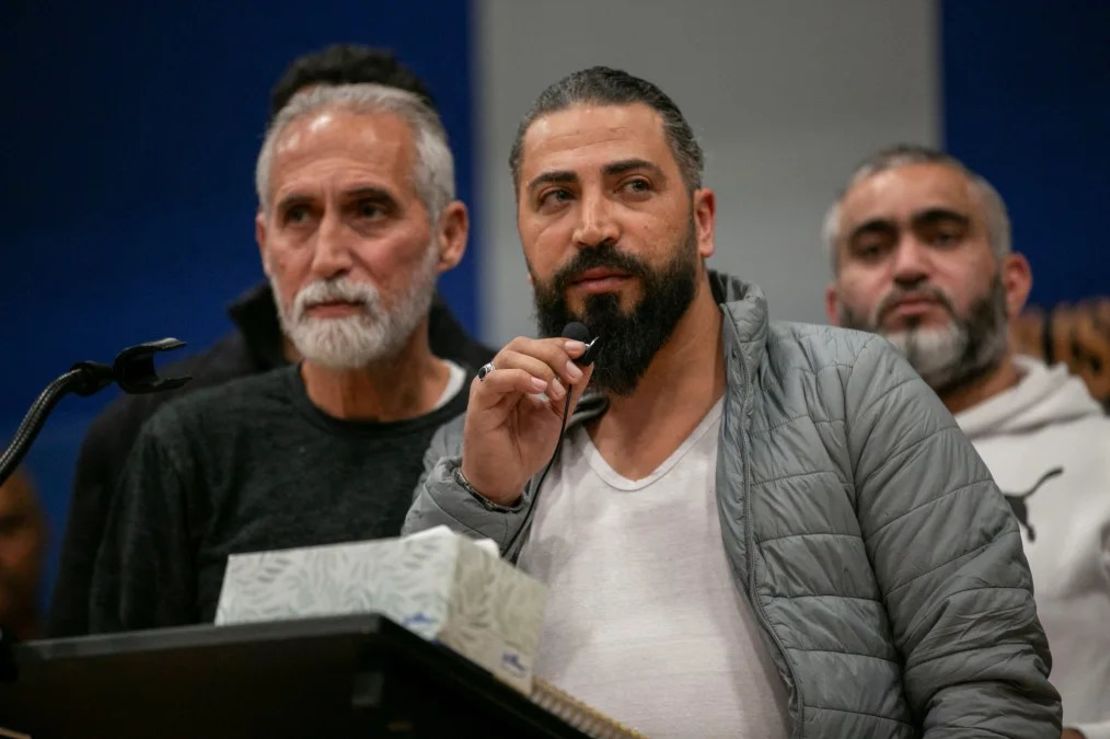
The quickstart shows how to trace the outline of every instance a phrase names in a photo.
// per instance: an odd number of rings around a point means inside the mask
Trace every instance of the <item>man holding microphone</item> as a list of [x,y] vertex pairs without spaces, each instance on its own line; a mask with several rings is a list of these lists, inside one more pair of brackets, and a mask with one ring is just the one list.
[[[426,472],[404,529],[411,532],[440,524],[497,541],[503,552],[550,587],[536,673],[647,735],[912,737],[958,731],[1024,736],[1059,734],[1059,698],[1047,679],[1049,656],[1035,610],[1016,523],[985,468],[935,395],[882,338],[832,328],[770,322],[760,289],[705,267],[715,248],[716,194],[701,184],[703,156],[688,124],[672,100],[650,82],[597,66],[571,75],[545,90],[522,122],[511,156],[520,232],[543,339],[514,338],[472,382],[466,419],[441,429],[426,456]],[[581,366],[586,344],[557,335],[572,320],[584,323],[600,342],[596,366]]]

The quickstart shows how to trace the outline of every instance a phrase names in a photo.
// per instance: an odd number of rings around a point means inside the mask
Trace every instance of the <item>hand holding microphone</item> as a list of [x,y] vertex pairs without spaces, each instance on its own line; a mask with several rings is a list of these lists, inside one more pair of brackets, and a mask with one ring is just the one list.
[[519,337],[511,341],[479,373],[479,378],[472,383],[464,430],[462,473],[473,488],[494,503],[511,506],[518,500],[528,480],[548,462],[559,440],[564,420],[564,409],[573,410],[592,376],[592,363],[599,345],[597,339],[587,343],[589,332],[580,322],[566,325],[562,337],[542,339]]

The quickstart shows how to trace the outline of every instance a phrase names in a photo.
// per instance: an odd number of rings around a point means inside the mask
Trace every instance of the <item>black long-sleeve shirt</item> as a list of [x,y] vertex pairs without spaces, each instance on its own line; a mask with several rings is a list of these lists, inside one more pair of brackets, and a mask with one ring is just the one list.
[[93,632],[210,622],[214,617],[228,554],[397,536],[423,468],[423,455],[437,427],[466,409],[467,390],[465,386],[445,406],[415,419],[385,423],[341,421],[321,412],[308,398],[297,367],[288,367],[199,392],[164,407],[145,425],[126,466],[109,517],[93,578],[90,603],[90,627]]
[[[92,422],[79,453],[59,569],[50,610],[48,631],[53,637],[88,634],[89,590],[95,562],[117,482],[132,447],[144,423],[167,402],[210,387],[286,365],[281,331],[269,284],[259,284],[231,305],[229,313],[237,328],[203,352],[170,365],[161,371],[167,376],[191,375],[192,381],[179,390],[166,393],[120,397]],[[489,361],[495,352],[469,337],[437,295],[429,314],[429,343],[434,354],[474,369]]]

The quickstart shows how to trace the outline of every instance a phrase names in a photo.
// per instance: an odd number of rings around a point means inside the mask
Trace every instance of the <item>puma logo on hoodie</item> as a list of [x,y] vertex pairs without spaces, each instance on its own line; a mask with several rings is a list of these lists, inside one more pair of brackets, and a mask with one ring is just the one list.
[[1029,520],[1027,507],[1024,500],[1034,494],[1045,482],[1062,474],[1064,470],[1060,467],[1056,467],[1043,474],[1031,488],[1019,494],[1003,493],[1019,522],[1026,530],[1030,542],[1036,541],[1035,531]]

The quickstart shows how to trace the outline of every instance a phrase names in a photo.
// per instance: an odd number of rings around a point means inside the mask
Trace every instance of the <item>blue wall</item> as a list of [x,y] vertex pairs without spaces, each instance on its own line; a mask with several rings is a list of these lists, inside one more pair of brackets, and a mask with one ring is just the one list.
[[1110,209],[1110,3],[1099,0],[947,0],[942,3],[941,39],[943,66],[944,139],[947,149],[992,181],[1008,204],[1013,224],[1014,247],[1029,256],[1035,274],[1031,302],[1045,306],[1089,296],[1110,294],[1110,240],[1106,217]]
[[[0,88],[4,102],[0,120],[0,239],[5,287],[0,293],[0,388],[0,440],[5,444],[40,388],[79,359],[111,360],[119,347],[172,334],[199,350],[230,328],[223,307],[241,291],[262,278],[253,237],[253,169],[272,85],[292,57],[341,40],[391,48],[427,82],[442,111],[456,154],[461,198],[472,203],[469,13],[467,3],[414,0],[369,3],[362,0],[308,4],[279,0],[258,5],[254,13],[232,3],[54,2],[26,0],[6,5],[0,35]],[[94,399],[66,398],[47,425],[28,461],[50,515],[55,544],[60,539],[76,450],[88,421],[112,396],[108,391]],[[440,284],[465,326],[477,328],[476,234],[472,236],[468,258]]]

